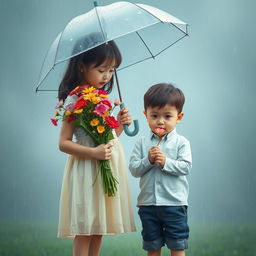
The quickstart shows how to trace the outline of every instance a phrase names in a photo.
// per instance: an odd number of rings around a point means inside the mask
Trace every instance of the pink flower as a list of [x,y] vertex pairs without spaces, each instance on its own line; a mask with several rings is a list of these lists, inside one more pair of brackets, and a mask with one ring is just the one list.
[[120,100],[116,99],[114,102],[115,107],[116,106],[121,105],[122,102]]
[[165,131],[165,129],[163,128],[159,128],[159,127],[155,129],[154,128],[154,133],[155,133],[160,137],[162,137],[164,135]]
[[98,104],[95,108],[94,113],[100,116],[103,116],[109,108],[110,107],[104,104]]
[[105,105],[106,105],[110,108],[112,108],[111,101],[108,99],[106,98],[100,102]]

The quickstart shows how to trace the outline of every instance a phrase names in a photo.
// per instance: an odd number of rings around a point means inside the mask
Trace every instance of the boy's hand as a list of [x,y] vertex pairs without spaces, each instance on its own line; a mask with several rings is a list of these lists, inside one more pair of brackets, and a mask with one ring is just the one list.
[[155,163],[155,159],[157,155],[158,150],[159,152],[159,148],[158,146],[154,146],[149,150],[148,154],[148,158],[150,163],[153,164]]
[[159,164],[162,169],[163,167],[164,166],[166,161],[166,157],[162,151],[161,153],[159,146],[154,146],[149,150],[148,154],[148,158],[151,164],[155,163]]
[[131,117],[129,112],[127,108],[124,108],[120,110],[118,114],[117,119],[120,124],[125,125],[123,124],[130,125],[131,123]]
[[164,166],[166,161],[166,157],[163,152],[162,153],[159,149],[159,152],[156,153],[155,162],[156,163],[158,163],[162,169]]

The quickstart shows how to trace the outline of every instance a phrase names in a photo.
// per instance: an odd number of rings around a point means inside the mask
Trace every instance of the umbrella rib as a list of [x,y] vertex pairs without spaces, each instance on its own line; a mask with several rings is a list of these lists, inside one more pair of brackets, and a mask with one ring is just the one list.
[[36,91],[57,91],[57,89],[39,89]]
[[186,23],[186,32],[184,31],[173,23],[168,23],[168,24],[173,26],[183,33],[183,34],[188,35],[187,30],[188,23],[187,25]]
[[149,52],[152,58],[154,59],[155,57],[151,51],[146,43],[142,37],[137,31],[136,33],[143,43]]
[[120,71],[129,67],[137,64],[152,58],[153,57],[148,57],[144,59],[136,62],[128,65],[117,70]]
[[[37,93],[38,89],[49,73],[52,69],[54,69],[56,57],[57,54],[55,54],[53,65],[52,67],[47,73],[44,77],[42,81],[40,82],[40,78],[42,73],[44,64],[46,60],[49,50],[50,52],[51,44],[48,48],[47,54],[46,54],[44,58],[43,65],[42,65],[40,70],[39,81],[40,83],[37,86],[36,91]],[[61,38],[63,32],[61,32],[60,35],[60,37],[58,41],[59,42]],[[58,48],[57,46],[56,53],[57,53]],[[59,47],[59,44],[58,45]]]
[[107,40],[104,33],[102,23],[101,23],[97,8],[95,5],[95,9],[98,20],[102,34],[105,42],[106,44]]
[[62,31],[57,45],[56,52],[54,59],[54,60],[53,64],[54,62],[53,68],[56,62],[57,53],[59,48],[60,42],[62,38],[63,33]]
[[187,34],[184,35],[180,38],[178,39],[170,45],[165,48],[155,55],[155,57],[162,53],[162,52],[166,50],[172,46],[185,37],[189,35]]
[[42,90],[39,90],[40,85],[42,85],[42,84],[48,75],[51,71],[52,70],[54,69],[55,63],[52,67],[46,74],[40,82],[37,87],[35,92],[40,91]]

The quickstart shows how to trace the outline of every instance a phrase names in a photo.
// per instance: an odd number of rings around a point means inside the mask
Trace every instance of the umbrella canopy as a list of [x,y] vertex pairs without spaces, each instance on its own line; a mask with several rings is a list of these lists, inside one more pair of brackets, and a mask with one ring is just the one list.
[[[121,70],[135,64],[151,58],[154,58],[180,40],[188,35],[187,30],[188,24],[166,12],[145,4],[138,4],[127,2],[117,2],[104,6],[99,6],[94,0],[94,8],[90,11],[82,15],[76,17],[69,22],[63,31],[59,34],[50,47],[44,61],[40,74],[40,76],[36,91],[55,91],[58,89],[51,86],[54,84],[58,86],[68,63],[69,59],[109,41],[114,40],[121,52],[123,61],[117,70]],[[134,130],[130,131],[127,125],[124,125],[125,133],[130,136],[137,135],[139,128],[138,121],[134,119]],[[115,71],[119,97],[122,102],[122,99],[118,79]],[[51,77],[51,84],[44,83],[47,77]],[[121,103],[121,109],[125,105]]]
[[95,0],[93,9],[86,13],[76,17],[69,22],[63,31],[59,34],[50,47],[43,63],[36,91],[42,91],[57,90],[58,82],[56,80],[56,88],[52,88],[53,82],[50,86],[44,80],[51,75],[53,68],[56,78],[60,80],[69,59],[86,51],[112,40],[114,40],[122,53],[123,61],[118,70],[123,69],[135,64],[151,58],[154,58],[187,35],[187,24],[179,19],[166,12],[145,4],[138,4],[127,2],[117,2],[104,6],[98,6]]

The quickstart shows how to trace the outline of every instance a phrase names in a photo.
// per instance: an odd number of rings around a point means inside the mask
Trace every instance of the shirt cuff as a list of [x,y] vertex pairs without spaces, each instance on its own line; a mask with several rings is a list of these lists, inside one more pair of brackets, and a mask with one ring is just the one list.
[[160,170],[170,172],[170,166],[172,166],[172,160],[171,159],[166,157],[166,160],[164,165],[162,169]]
[[142,159],[142,163],[145,169],[146,168],[152,166],[152,165],[149,160],[148,157],[144,157],[146,158]]

